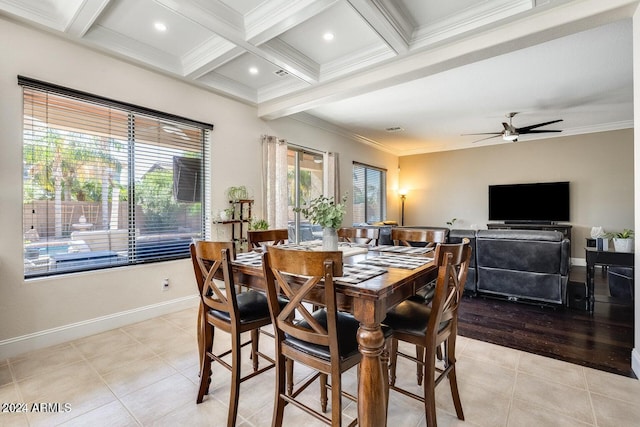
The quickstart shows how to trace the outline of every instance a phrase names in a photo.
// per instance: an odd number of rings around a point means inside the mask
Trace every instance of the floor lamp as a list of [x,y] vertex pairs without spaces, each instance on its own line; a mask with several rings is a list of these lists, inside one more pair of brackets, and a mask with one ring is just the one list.
[[401,226],[404,226],[404,215],[405,207],[406,193],[403,191],[400,192],[401,200]]

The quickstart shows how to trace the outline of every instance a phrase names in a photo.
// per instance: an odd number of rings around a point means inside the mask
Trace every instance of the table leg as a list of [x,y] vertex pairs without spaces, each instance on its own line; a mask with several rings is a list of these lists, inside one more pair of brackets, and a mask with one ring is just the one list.
[[593,314],[594,310],[595,299],[594,292],[594,286],[595,264],[591,264],[587,263],[586,273],[587,289],[587,296],[586,294],[587,299],[588,307],[587,307],[590,314]]
[[358,332],[357,339],[362,357],[359,373],[358,384],[358,421],[360,426],[366,427],[379,426],[386,426],[386,386],[381,359],[385,343],[384,337],[379,323],[370,325],[361,324]]

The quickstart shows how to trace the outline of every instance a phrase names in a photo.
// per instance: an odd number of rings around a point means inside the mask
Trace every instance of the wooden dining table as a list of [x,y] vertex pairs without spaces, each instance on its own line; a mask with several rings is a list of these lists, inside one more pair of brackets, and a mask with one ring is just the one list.
[[[360,323],[357,339],[362,357],[358,379],[358,420],[360,426],[386,426],[387,409],[386,378],[385,371],[387,367],[381,357],[384,349],[385,341],[381,326],[388,310],[413,295],[437,277],[437,269],[432,259],[416,268],[398,268],[391,266],[384,266],[385,272],[358,283],[342,283],[336,281],[337,302],[339,310],[352,313]],[[261,265],[249,265],[236,259],[232,264],[235,283],[251,289],[267,290]],[[343,263],[351,265],[370,261],[382,255],[381,251],[371,250],[352,255],[346,249]],[[319,290],[309,302],[321,305],[323,292]],[[387,260],[395,255],[386,251],[383,255]],[[407,259],[405,255],[395,254],[398,258],[398,266],[402,258]]]

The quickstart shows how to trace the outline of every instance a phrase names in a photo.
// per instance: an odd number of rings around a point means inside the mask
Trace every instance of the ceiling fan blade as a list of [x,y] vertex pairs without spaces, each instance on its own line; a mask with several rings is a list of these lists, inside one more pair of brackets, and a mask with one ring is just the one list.
[[475,143],[490,139],[502,136],[501,132],[500,134],[499,134],[485,138],[474,141],[471,142],[474,143]]
[[526,133],[535,128],[551,124],[563,121],[563,119],[557,119],[559,120],[555,120],[536,124],[519,128],[517,128],[518,133]]
[[522,132],[520,133],[529,134],[545,133],[554,132],[562,132],[562,130],[528,130],[530,131]]
[[488,132],[486,133],[477,133],[461,134],[461,136],[478,135],[502,135],[502,132]]

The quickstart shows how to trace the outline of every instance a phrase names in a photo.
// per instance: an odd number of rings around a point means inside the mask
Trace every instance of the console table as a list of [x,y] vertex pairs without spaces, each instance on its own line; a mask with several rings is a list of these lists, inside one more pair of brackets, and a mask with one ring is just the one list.
[[526,223],[490,223],[486,225],[488,229],[512,229],[533,230],[556,231],[561,232],[566,239],[571,240],[571,234],[572,226],[563,224],[548,224]]
[[586,257],[586,270],[587,292],[588,309],[590,314],[593,314],[595,301],[594,292],[594,283],[595,265],[610,266],[623,266],[634,267],[634,253],[630,252],[621,252],[597,250],[595,247],[585,247]]

